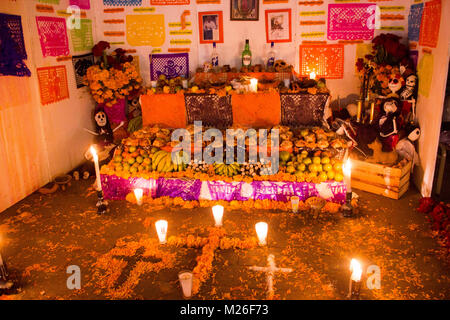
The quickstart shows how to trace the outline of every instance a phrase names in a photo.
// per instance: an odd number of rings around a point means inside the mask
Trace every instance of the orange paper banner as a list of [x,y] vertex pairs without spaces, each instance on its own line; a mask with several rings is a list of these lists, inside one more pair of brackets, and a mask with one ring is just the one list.
[[64,66],[55,66],[53,67],[49,67],[37,68],[37,74],[39,82],[40,94],[41,100],[41,104],[44,105],[62,100],[69,98],[69,93],[67,80],[66,67]]

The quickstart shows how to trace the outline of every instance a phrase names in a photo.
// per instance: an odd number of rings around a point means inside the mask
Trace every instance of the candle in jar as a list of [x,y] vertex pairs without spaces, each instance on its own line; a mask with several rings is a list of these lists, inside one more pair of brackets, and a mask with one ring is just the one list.
[[347,158],[347,159],[343,165],[342,168],[344,177],[344,181],[346,185],[347,189],[347,193],[351,192],[351,170],[352,166],[350,158]]
[[100,176],[99,162],[97,153],[94,147],[92,145],[90,149],[92,155],[95,167],[96,174],[97,190],[101,192],[102,188]]
[[166,242],[166,238],[168,226],[168,222],[165,220],[159,220],[155,222],[155,226],[158,236],[160,244],[165,244]]
[[222,221],[224,209],[224,207],[220,205],[216,205],[212,207],[213,214],[215,221],[215,226],[217,227],[221,227],[222,225]]
[[143,195],[143,189],[139,188],[135,188],[137,189],[134,189],[134,193],[135,195],[136,201],[139,206],[142,205]]

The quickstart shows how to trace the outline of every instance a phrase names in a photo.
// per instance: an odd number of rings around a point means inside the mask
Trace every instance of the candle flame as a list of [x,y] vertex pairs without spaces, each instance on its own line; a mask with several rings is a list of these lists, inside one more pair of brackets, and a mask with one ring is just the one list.
[[351,261],[350,266],[350,271],[352,271],[351,280],[356,281],[361,281],[362,269],[360,262],[358,260],[353,258]]
[[266,245],[266,241],[268,230],[268,224],[264,222],[259,222],[255,224],[255,226],[256,232],[259,240],[259,244],[262,246]]
[[351,176],[351,172],[352,164],[350,158],[347,158],[346,162],[344,163],[342,167],[344,175],[348,176],[349,177]]

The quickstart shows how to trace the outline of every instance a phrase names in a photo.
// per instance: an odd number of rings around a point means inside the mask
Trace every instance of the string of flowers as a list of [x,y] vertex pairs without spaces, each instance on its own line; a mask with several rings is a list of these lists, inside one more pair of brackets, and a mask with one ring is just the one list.
[[84,78],[84,82],[88,87],[92,96],[96,102],[110,107],[117,103],[118,101],[127,97],[131,99],[139,95],[142,89],[142,79],[134,64],[132,62],[134,58],[130,55],[126,55],[126,51],[120,48],[114,50],[112,53],[108,54],[106,50],[110,48],[110,44],[105,41],[101,41],[93,47],[92,52],[97,61],[93,66],[89,67]]

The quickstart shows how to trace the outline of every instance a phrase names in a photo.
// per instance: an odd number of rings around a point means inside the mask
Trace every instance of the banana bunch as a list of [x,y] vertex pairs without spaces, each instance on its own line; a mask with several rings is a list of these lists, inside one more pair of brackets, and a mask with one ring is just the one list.
[[183,171],[186,169],[185,158],[187,156],[180,151],[175,153],[168,152],[163,150],[159,150],[153,154],[152,159],[152,169],[155,171],[162,172]]
[[223,175],[231,177],[240,173],[240,165],[236,163],[233,163],[229,165],[222,163],[215,163],[214,165],[215,173],[219,175]]

